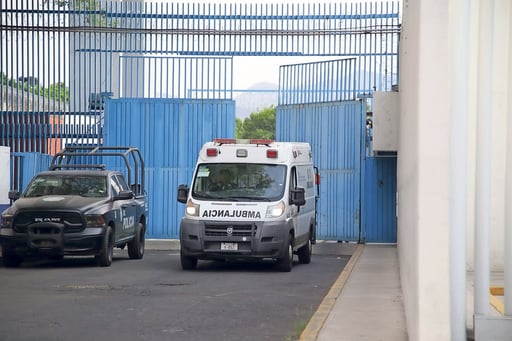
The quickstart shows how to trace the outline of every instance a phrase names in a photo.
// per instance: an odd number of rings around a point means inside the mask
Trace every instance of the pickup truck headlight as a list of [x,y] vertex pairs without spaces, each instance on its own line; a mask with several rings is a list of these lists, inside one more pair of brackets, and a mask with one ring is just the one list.
[[285,206],[283,201],[280,201],[278,204],[270,206],[267,208],[266,217],[269,218],[278,218],[278,217],[282,216],[285,211]]
[[201,205],[193,203],[192,200],[189,199],[186,206],[186,214],[189,216],[199,216],[199,212],[200,206]]
[[0,228],[12,228],[13,220],[13,215],[9,214],[3,214],[1,218],[1,223]]
[[106,222],[104,217],[102,216],[104,215],[86,215],[85,218],[87,227],[104,227],[106,226]]

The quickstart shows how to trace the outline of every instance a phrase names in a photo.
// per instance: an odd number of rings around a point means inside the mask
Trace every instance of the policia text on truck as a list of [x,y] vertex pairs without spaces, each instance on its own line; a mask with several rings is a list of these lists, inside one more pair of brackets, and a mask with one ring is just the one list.
[[180,185],[178,191],[178,201],[186,204],[185,214],[180,225],[181,259],[182,268],[186,270],[195,268],[199,259],[209,260],[242,259],[274,259],[280,271],[291,271],[293,263],[293,255],[297,254],[300,263],[310,263],[313,245],[316,240],[316,207],[319,177],[313,164],[311,149],[308,143],[290,142],[276,142],[269,140],[250,140],[216,139],[205,144],[200,152],[190,188],[186,185]]

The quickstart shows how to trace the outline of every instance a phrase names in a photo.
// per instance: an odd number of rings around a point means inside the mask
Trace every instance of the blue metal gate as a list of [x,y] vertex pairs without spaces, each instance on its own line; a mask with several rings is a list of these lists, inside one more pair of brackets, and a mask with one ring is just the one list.
[[192,177],[196,160],[203,143],[219,136],[234,137],[235,127],[235,102],[231,100],[169,99],[155,99],[128,98],[107,100],[105,110],[104,145],[138,146],[143,154],[146,168],[145,181],[149,197],[150,215],[148,223],[148,238],[179,238],[179,223],[184,213],[184,205],[176,203],[176,192],[179,184],[188,184]]
[[367,105],[367,96],[357,100],[355,76],[356,62],[353,58],[332,61],[282,66],[280,72],[279,105],[277,109],[276,136],[278,140],[310,142],[315,162],[321,175],[320,198],[318,202],[317,238],[344,241],[395,243],[396,239],[395,197],[396,189],[396,158],[376,158],[372,156],[367,143],[368,134],[366,125]]
[[[298,84],[318,73],[322,77],[309,88],[291,87],[289,92],[280,94],[279,105],[293,105],[300,111],[302,104],[353,101],[362,96],[371,96],[372,90],[389,91],[398,81],[398,44],[401,24],[400,1],[320,4],[243,4],[146,3],[138,0],[96,2],[94,7],[90,1],[54,1],[8,0],[0,2],[1,25],[0,88],[0,145],[10,146],[12,153],[25,152],[56,153],[68,144],[132,143],[143,147],[146,159],[154,161],[155,182],[155,188],[166,188],[167,192],[152,199],[151,217],[155,218],[179,216],[182,209],[174,200],[175,185],[166,182],[173,167],[185,167],[197,153],[198,146],[212,137],[232,137],[234,133],[234,117],[228,108],[234,92],[235,60],[242,65],[246,56],[289,56],[348,57],[347,62],[334,61],[323,64],[311,63],[303,67],[304,73],[280,70],[280,78]],[[204,116],[193,114],[182,119],[187,129],[179,130],[171,119],[179,111],[169,108],[178,104],[166,104],[169,99],[185,100],[196,99],[201,102],[181,102],[187,109],[179,112],[195,112],[199,107],[209,113]],[[150,237],[172,238],[177,236],[174,218],[154,222]],[[326,224],[323,228],[327,237],[352,240],[357,239],[354,231],[336,235]],[[115,110],[126,105],[133,114],[129,120]],[[176,143],[180,151],[175,154],[167,152],[168,143]],[[317,118],[333,110],[319,104]],[[152,143],[150,129],[156,129],[158,138]],[[168,133],[159,132],[161,121],[168,129]],[[155,122],[143,121],[144,115],[150,115]],[[141,122],[148,131],[140,134]],[[198,134],[197,127],[205,127],[206,131]],[[178,133],[179,140],[172,140],[173,133]],[[11,189],[21,189],[18,184],[12,184]],[[129,138],[123,136],[123,131],[130,131]],[[354,219],[361,221],[359,210]],[[218,99],[223,109],[217,110]],[[161,110],[174,113],[161,115]],[[334,115],[331,120],[340,119]]]
[[371,243],[397,243],[397,218],[396,214],[397,200],[396,196],[397,190],[397,160],[396,156],[389,156],[387,157],[368,157],[364,158],[363,175],[362,210],[361,233],[361,241]]
[[321,178],[320,191],[320,198],[318,205],[317,238],[321,239],[351,241],[360,241],[361,155],[363,118],[366,111],[364,101],[344,101],[342,102],[314,103],[313,104],[280,106],[277,108],[276,137],[279,140],[310,142],[312,149],[315,163],[319,170]]

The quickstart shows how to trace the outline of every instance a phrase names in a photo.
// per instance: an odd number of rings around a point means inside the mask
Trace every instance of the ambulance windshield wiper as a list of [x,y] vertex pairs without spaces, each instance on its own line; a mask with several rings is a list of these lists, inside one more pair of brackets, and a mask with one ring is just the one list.
[[224,196],[214,195],[208,193],[202,192],[198,193],[197,192],[193,193],[193,196],[198,198],[211,199],[225,199],[225,197]]
[[231,197],[226,197],[226,199],[245,199],[253,201],[265,201],[269,202],[272,201],[272,200],[266,197],[252,196],[229,196]]

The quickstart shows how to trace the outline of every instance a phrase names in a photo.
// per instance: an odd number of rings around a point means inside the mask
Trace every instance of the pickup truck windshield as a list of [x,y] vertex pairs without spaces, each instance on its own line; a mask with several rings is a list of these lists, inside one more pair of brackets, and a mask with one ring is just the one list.
[[284,193],[285,185],[286,166],[282,165],[230,163],[226,164],[212,163],[214,164],[200,164],[197,169],[193,183],[192,196],[198,199],[219,199],[239,201],[276,201],[282,198]]
[[24,197],[36,197],[48,195],[78,195],[88,197],[107,197],[106,176],[84,175],[68,175],[56,174],[54,175],[40,175],[35,178],[25,192]]

